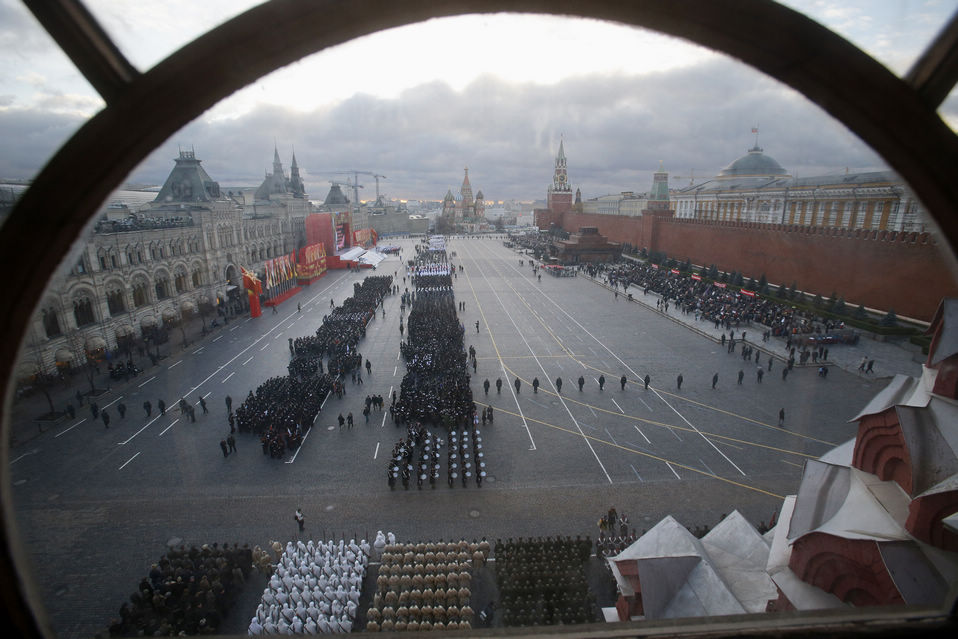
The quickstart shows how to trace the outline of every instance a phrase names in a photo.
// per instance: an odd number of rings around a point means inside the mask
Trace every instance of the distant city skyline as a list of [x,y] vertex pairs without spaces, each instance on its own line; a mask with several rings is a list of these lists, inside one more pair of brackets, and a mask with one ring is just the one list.
[[[323,199],[335,171],[356,168],[388,176],[379,188],[389,198],[439,200],[451,188],[457,194],[464,165],[491,201],[544,199],[560,137],[564,136],[570,183],[587,198],[628,190],[645,192],[661,160],[676,186],[688,183],[688,176],[709,178],[753,145],[752,127],[760,127],[759,144],[792,174],[806,176],[886,168],[874,152],[805,98],[742,64],[702,48],[646,31],[598,21],[545,16],[493,15],[437,19],[360,38],[282,69],[227,99],[171,137],[127,177],[128,182],[159,184],[166,178],[179,147],[193,147],[209,173],[224,186],[257,184],[271,165],[275,142],[287,172],[294,148],[311,199]],[[0,59],[8,72],[0,77],[0,178],[29,178],[103,103],[17,0],[0,0]],[[788,2],[862,46],[897,73],[905,72],[958,2],[890,2],[797,0]],[[89,0],[90,8],[136,67],[147,69],[181,45],[256,2],[141,3]],[[946,121],[958,121],[956,99],[950,98],[940,110]],[[371,178],[359,198],[375,199],[375,184]]]

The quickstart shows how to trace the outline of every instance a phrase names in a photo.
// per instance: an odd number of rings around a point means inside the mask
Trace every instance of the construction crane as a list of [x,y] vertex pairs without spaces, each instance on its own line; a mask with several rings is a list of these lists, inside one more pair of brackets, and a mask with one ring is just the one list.
[[376,181],[376,202],[378,203],[380,196],[379,180],[381,179],[386,180],[386,176],[367,171],[351,170],[336,171],[335,174],[348,174],[353,176],[354,182],[358,183],[358,175],[361,174],[372,176]]
[[680,175],[676,175],[670,174],[669,179],[689,179],[689,186],[693,185],[695,178],[694,169],[690,169],[690,173],[688,176]]

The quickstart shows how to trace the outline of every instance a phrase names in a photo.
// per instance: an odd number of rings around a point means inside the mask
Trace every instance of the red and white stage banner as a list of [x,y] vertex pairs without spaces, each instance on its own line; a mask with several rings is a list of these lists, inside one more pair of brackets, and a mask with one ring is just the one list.
[[742,294],[749,297],[755,297],[755,292],[743,289],[739,292]]
[[655,264],[653,264],[651,265],[653,269],[659,269],[659,265]]
[[670,273],[678,275],[680,271],[678,269],[674,269],[674,268],[670,270]]
[[701,281],[702,279],[701,275],[693,274],[691,275],[691,279],[697,281]]
[[721,288],[723,289],[727,287],[727,285],[726,283],[716,282],[712,284],[717,288]]

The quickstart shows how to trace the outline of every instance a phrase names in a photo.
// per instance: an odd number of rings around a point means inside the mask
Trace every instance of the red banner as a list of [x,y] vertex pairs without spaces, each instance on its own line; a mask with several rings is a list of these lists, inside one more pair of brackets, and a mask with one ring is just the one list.
[[243,288],[247,291],[250,307],[251,318],[253,318],[261,316],[261,309],[259,297],[262,292],[261,282],[254,272],[241,267],[243,275]]
[[714,285],[715,287],[724,289],[727,285],[724,283],[719,282],[715,282]]
[[304,279],[310,279],[318,276],[326,271],[326,254],[324,244],[316,243],[318,244],[312,244],[300,249],[297,270],[298,277]]
[[692,274],[691,277],[691,279],[697,281],[701,281],[702,277],[700,275]]
[[743,289],[739,292],[745,296],[754,297],[755,297],[755,292]]
[[679,275],[678,274],[681,272],[677,269],[674,269],[674,268],[669,271],[673,274]]

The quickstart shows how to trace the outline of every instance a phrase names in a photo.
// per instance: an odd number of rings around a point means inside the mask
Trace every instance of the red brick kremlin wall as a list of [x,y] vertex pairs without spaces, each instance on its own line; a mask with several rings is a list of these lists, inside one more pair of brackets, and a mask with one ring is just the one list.
[[702,265],[714,264],[722,271],[739,271],[758,280],[764,272],[769,282],[788,286],[794,281],[800,290],[827,297],[834,292],[844,297],[847,303],[881,309],[894,309],[898,315],[930,320],[943,297],[958,296],[958,286],[947,261],[927,234],[815,228],[781,225],[687,220],[649,215],[630,217],[575,213],[556,214],[541,209],[535,212],[537,225],[544,230],[554,221],[570,232],[577,232],[581,226],[594,226],[611,241],[629,243],[637,247],[662,252],[680,261],[691,259],[692,263]]

